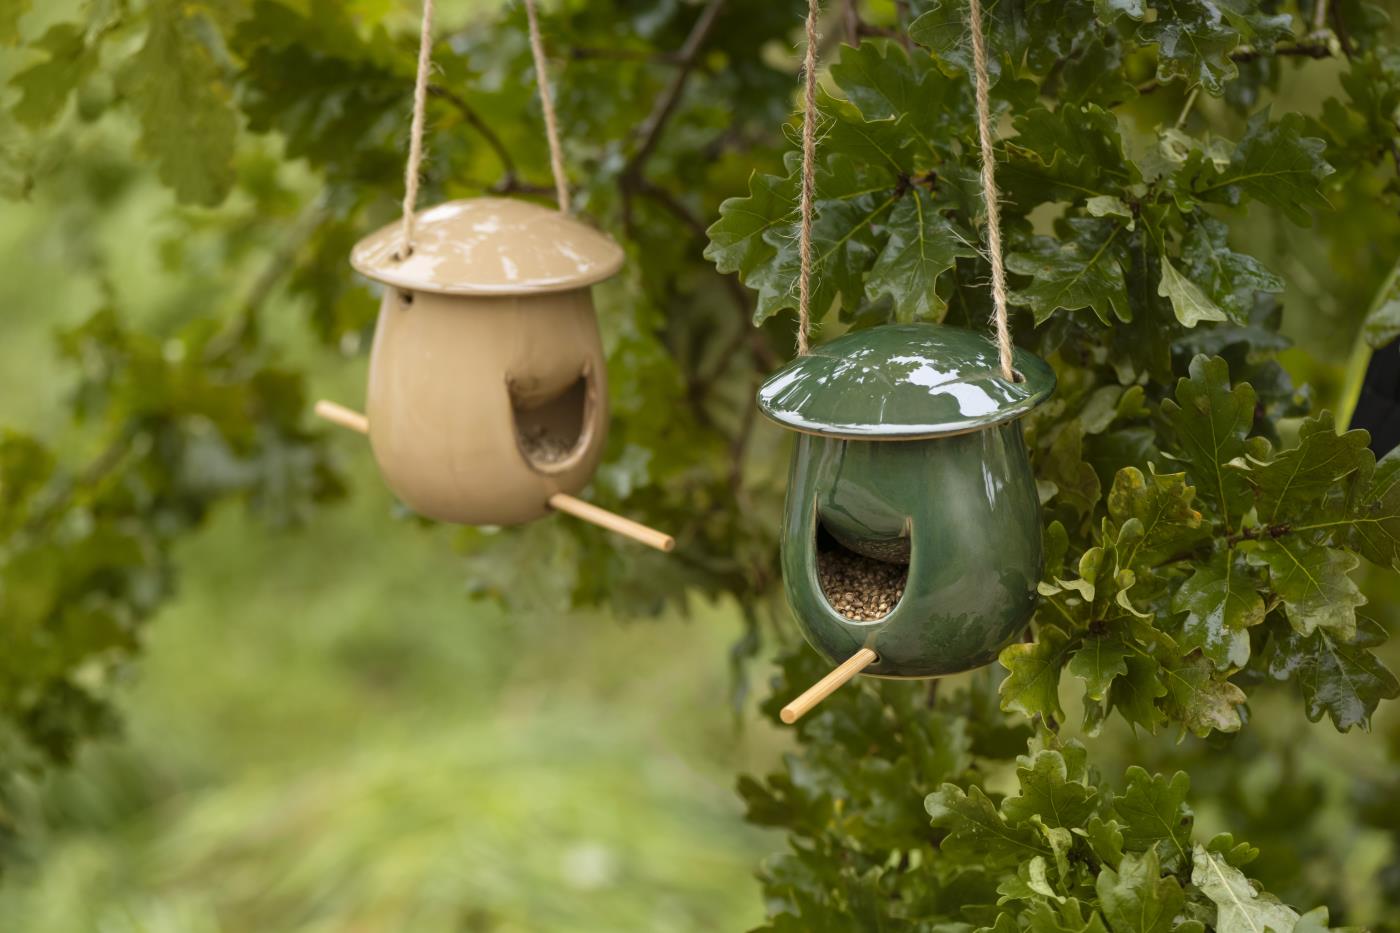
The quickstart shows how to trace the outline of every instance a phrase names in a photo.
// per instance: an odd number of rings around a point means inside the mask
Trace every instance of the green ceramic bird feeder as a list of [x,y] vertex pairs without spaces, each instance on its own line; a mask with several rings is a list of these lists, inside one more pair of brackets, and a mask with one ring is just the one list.
[[[799,433],[791,465],[782,538],[782,569],[788,601],[808,642],[828,660],[880,678],[928,678],[969,670],[989,663],[1025,628],[1034,608],[1043,559],[1038,496],[1019,419],[1052,394],[1056,379],[1049,365],[1026,351],[1014,352],[1015,379],[1004,378],[992,339],[967,329],[933,324],[887,325],[847,334],[793,360],[763,383],[757,401],[764,416]],[[883,601],[864,594],[829,592],[837,575],[847,582],[903,580]],[[851,675],[847,674],[812,701],[813,705]]]

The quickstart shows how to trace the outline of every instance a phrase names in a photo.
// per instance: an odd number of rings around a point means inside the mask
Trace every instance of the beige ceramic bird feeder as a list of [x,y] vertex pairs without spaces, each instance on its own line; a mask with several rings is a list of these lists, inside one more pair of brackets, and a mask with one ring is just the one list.
[[360,273],[386,286],[373,342],[365,415],[328,401],[317,402],[317,415],[369,436],[375,458],[390,488],[414,511],[441,521],[483,525],[518,525],[557,509],[668,552],[673,538],[573,497],[590,481],[602,454],[608,417],[605,363],[590,288],[617,273],[624,253],[611,239],[568,215],[569,195],[533,0],[525,0],[560,212],[521,201],[490,197],[454,201],[416,212],[432,43],[432,1],[424,0],[402,218],[356,244],[350,262]]
[[461,524],[507,525],[524,523],[558,508],[668,550],[672,539],[571,497],[588,483],[602,454],[608,419],[606,372],[590,287],[618,272],[624,253],[610,238],[557,211],[509,198],[481,198],[448,202],[416,214],[412,253],[402,259],[399,222],[371,234],[354,247],[350,261],[357,271],[386,286],[372,346],[365,418],[325,402],[317,412],[346,426],[367,431],[376,460],[390,488],[412,510],[434,519]]

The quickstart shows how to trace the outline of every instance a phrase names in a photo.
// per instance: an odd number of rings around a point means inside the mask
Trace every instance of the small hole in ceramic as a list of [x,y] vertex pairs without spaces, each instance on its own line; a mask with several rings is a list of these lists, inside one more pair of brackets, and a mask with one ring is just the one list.
[[546,469],[562,463],[573,457],[584,438],[588,415],[590,387],[586,375],[581,375],[560,393],[544,398],[525,397],[513,387],[511,394],[517,440],[520,449],[533,466]]
[[412,305],[414,301],[414,297],[412,292],[400,290],[399,293],[399,299],[400,303],[406,306]]
[[854,622],[873,622],[888,616],[896,607],[904,595],[909,573],[909,551],[907,538],[886,542],[859,542],[859,550],[848,547],[819,520],[816,537],[818,580],[828,604],[842,617]]

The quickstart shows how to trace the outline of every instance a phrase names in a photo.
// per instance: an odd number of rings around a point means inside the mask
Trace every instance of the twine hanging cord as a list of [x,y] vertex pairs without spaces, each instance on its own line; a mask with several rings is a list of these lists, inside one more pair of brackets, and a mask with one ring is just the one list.
[[557,200],[560,211],[568,213],[570,209],[570,199],[552,92],[549,80],[546,56],[534,0],[523,0],[527,15],[530,41],[543,114]]
[[[423,0],[420,40],[415,82],[409,148],[405,169],[405,190],[402,209],[401,245],[394,258],[402,262],[412,255],[416,221],[416,206],[420,185],[422,163],[424,158],[423,141],[429,78],[432,68],[432,32],[434,0]],[[527,15],[531,48],[544,117],[553,178],[560,210],[565,212],[569,210],[568,188],[549,80],[547,63],[534,0],[523,0]]]
[[1000,230],[999,195],[995,179],[995,159],[989,100],[989,81],[980,0],[969,0],[969,22],[974,63],[974,80],[979,142],[981,153],[981,181],[986,213],[987,256],[991,266],[991,282],[994,307],[994,326],[1002,376],[1009,381],[1021,381],[1013,366],[1013,348],[1008,321],[1006,278]]
[[[989,99],[989,84],[980,0],[969,0],[969,21],[973,51],[975,96],[981,157],[981,181],[987,217],[987,256],[991,265],[995,336],[1002,375],[1009,381],[1021,381],[1013,366],[1013,348],[1008,321],[1008,298],[1000,228],[999,195],[995,179],[995,161]],[[809,353],[812,258],[812,233],[815,172],[816,55],[818,37],[816,27],[820,12],[818,0],[809,0],[806,22],[806,50],[804,60],[804,94],[799,253],[800,257],[797,350],[799,356]]]
[[803,69],[804,81],[804,93],[799,252],[800,256],[797,355],[805,355],[809,353],[810,317],[810,284],[812,268],[812,233],[815,186],[816,51],[818,44],[817,21],[820,14],[819,0],[810,0],[806,20],[806,45]]
[[423,155],[423,140],[428,81],[431,68],[432,28],[434,0],[424,0],[423,5],[411,127],[409,151],[405,168],[405,188],[401,234],[401,246],[394,256],[402,262],[412,255],[416,219],[415,214]]

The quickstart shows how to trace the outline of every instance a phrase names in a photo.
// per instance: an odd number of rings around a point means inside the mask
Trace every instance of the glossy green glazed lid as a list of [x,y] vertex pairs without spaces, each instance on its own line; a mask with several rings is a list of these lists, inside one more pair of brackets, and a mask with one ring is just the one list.
[[1023,380],[1010,382],[1002,376],[996,345],[989,336],[959,327],[925,323],[881,326],[851,333],[817,347],[778,370],[760,388],[757,400],[763,414],[781,425],[805,433],[850,438],[906,440],[967,433],[1012,420],[1030,411],[1053,392],[1056,377],[1047,363],[1019,348],[1012,359]]

